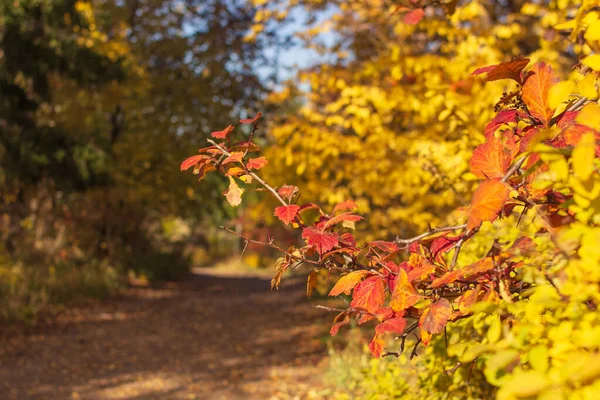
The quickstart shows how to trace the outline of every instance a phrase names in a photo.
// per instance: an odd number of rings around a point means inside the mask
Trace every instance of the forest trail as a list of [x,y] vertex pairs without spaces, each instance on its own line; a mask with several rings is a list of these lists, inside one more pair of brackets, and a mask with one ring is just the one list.
[[0,338],[0,388],[3,399],[285,399],[306,398],[318,383],[317,365],[327,352],[322,340],[327,327],[319,322],[332,317],[326,313],[313,308],[306,298],[304,280],[289,278],[277,292],[270,292],[268,278],[245,276],[217,276],[209,269],[197,269],[187,281],[164,284],[157,288],[128,288],[115,298],[82,307],[66,310],[50,323],[41,324],[27,330],[4,330]]

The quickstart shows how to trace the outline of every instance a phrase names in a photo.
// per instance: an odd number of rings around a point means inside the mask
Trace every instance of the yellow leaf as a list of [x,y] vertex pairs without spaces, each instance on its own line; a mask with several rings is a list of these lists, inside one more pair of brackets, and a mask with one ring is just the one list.
[[600,106],[596,103],[590,103],[585,106],[578,114],[576,118],[576,122],[583,125],[590,127],[594,129],[600,129]]
[[572,156],[572,163],[574,172],[577,178],[582,181],[587,181],[591,175],[594,169],[595,143],[595,139],[594,134],[590,133],[584,135],[573,151]]
[[581,95],[590,99],[595,99],[599,96],[596,87],[596,79],[595,75],[590,73],[590,74],[586,75],[584,79],[580,81],[577,85],[577,92]]
[[593,22],[588,28],[585,34],[585,39],[588,41],[593,41],[600,40],[600,20],[596,20],[598,21]]
[[561,104],[567,101],[569,97],[573,92],[575,88],[575,84],[570,81],[562,81],[550,88],[549,93],[549,105],[551,109],[555,109]]
[[600,71],[600,54],[596,54],[588,56],[581,61],[582,63],[590,68],[595,71]]

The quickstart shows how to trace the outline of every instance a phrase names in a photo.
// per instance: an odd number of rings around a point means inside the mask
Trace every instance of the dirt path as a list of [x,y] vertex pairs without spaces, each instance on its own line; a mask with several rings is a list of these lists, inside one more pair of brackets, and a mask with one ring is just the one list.
[[62,313],[52,324],[37,327],[28,332],[4,333],[0,339],[0,399],[272,399],[305,398],[315,386],[316,365],[325,355],[325,347],[321,339],[326,332],[326,326],[315,322],[332,317],[312,307],[304,297],[304,281],[288,280],[278,293],[269,292],[269,279],[254,277],[223,277],[206,275],[206,271],[198,271],[185,282],[166,285],[161,288],[129,288],[115,299]]

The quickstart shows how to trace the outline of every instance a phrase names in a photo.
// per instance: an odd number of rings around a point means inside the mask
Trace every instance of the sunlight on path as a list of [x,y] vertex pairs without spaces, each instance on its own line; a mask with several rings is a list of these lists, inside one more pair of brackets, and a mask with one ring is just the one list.
[[288,280],[278,293],[269,291],[269,279],[258,275],[238,275],[199,269],[187,281],[163,285],[159,288],[129,288],[117,298],[88,307],[68,310],[53,322],[30,330],[2,335],[0,381],[6,399],[278,399],[309,398],[317,383],[315,377],[319,362],[325,357],[325,347],[320,339],[326,332],[326,325],[318,323],[331,317],[311,307],[304,294],[304,282]]

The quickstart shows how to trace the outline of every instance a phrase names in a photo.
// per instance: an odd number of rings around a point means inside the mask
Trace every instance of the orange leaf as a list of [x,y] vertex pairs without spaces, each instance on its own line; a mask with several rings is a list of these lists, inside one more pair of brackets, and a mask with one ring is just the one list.
[[228,157],[223,160],[222,165],[233,162],[241,162],[242,159],[244,154],[243,152],[232,152]]
[[552,117],[554,110],[549,107],[548,94],[550,89],[557,81],[551,66],[543,63],[536,63],[530,71],[534,73],[524,83],[522,91],[522,98],[532,116],[542,121],[545,127]]
[[530,60],[528,59],[518,59],[486,67],[480,68],[474,71],[471,75],[479,75],[484,73],[488,73],[484,81],[493,81],[503,79],[512,79],[521,84],[521,71],[526,67]]
[[229,175],[230,184],[228,188],[223,193],[226,197],[227,200],[231,206],[236,207],[241,204],[242,196],[244,190],[239,187],[233,178]]
[[508,199],[509,198],[510,188],[499,179],[494,179],[482,182],[474,194],[471,203],[470,213],[467,224],[467,229],[470,230],[480,225],[484,221],[493,221],[497,216]]
[[240,122],[242,124],[253,124],[257,122],[262,116],[262,112],[258,112],[254,118],[245,119],[241,119]]
[[284,199],[289,201],[295,194],[298,190],[299,189],[295,186],[291,185],[284,185],[278,189],[278,192]]
[[363,217],[354,214],[348,213],[344,213],[331,218],[325,223],[323,229],[325,229],[334,225],[340,222],[345,221],[355,222],[359,221],[363,219]]
[[347,200],[343,202],[338,204],[334,207],[333,213],[335,213],[338,211],[354,210],[358,208],[357,204],[352,200]]
[[274,212],[274,215],[287,225],[291,223],[296,217],[300,209],[300,206],[293,204],[294,205],[283,206],[277,207]]
[[395,317],[397,318],[392,318],[385,321],[380,324],[376,326],[376,333],[380,335],[387,332],[402,334],[406,325],[406,320],[402,317]]
[[331,327],[330,331],[330,335],[332,336],[336,336],[342,326],[349,324],[350,320],[350,319],[349,315],[345,312],[343,312],[337,316],[334,321],[335,322],[333,326]]
[[230,125],[221,131],[212,132],[211,134],[214,138],[223,139],[228,137],[230,133],[234,130],[234,126],[232,125]]
[[205,155],[196,155],[188,158],[182,162],[180,169],[182,171],[184,171],[195,165],[200,163],[200,161],[205,160],[211,158]]
[[359,270],[357,271],[353,271],[341,277],[330,291],[329,296],[337,296],[343,293],[349,295],[352,290],[369,272],[365,270]]
[[409,25],[414,25],[418,24],[423,17],[425,13],[423,9],[419,8],[411,11],[404,15],[404,22]]
[[372,340],[369,344],[368,347],[374,357],[379,358],[383,352],[384,346],[384,341],[380,338],[378,334],[375,334],[375,335]]
[[337,237],[333,234],[321,231],[311,227],[303,229],[302,237],[307,241],[307,244],[314,248],[318,253],[322,255],[332,249],[338,245],[338,241]]
[[231,169],[230,167],[225,175],[226,176],[233,176],[237,177],[243,174],[244,174],[245,171],[241,168],[237,167],[232,167]]
[[430,286],[433,288],[437,288],[443,285],[445,285],[453,282],[460,278],[462,274],[462,270],[455,270],[450,272],[449,272],[438,278],[434,279]]
[[377,276],[373,276],[366,279],[358,284],[355,288],[353,294],[353,298],[351,303],[351,307],[363,309],[371,313],[375,314],[383,304],[385,299],[384,284],[383,279]]
[[480,178],[486,179],[501,178],[503,177],[510,166],[512,161],[512,157],[509,151],[505,151],[503,144],[501,139],[491,136],[485,143],[477,147],[474,151],[470,161],[471,172]]
[[415,304],[419,301],[420,297],[409,281],[407,273],[404,269],[400,268],[397,277],[390,305],[395,311],[401,311],[407,309]]
[[449,301],[445,298],[441,298],[428,308],[427,308],[422,315],[419,321],[419,327],[426,332],[433,334],[437,334],[441,333],[446,325],[451,314],[451,306]]
[[268,162],[268,160],[264,157],[259,157],[257,158],[253,158],[248,160],[247,164],[247,168],[251,169],[258,170],[264,167]]

